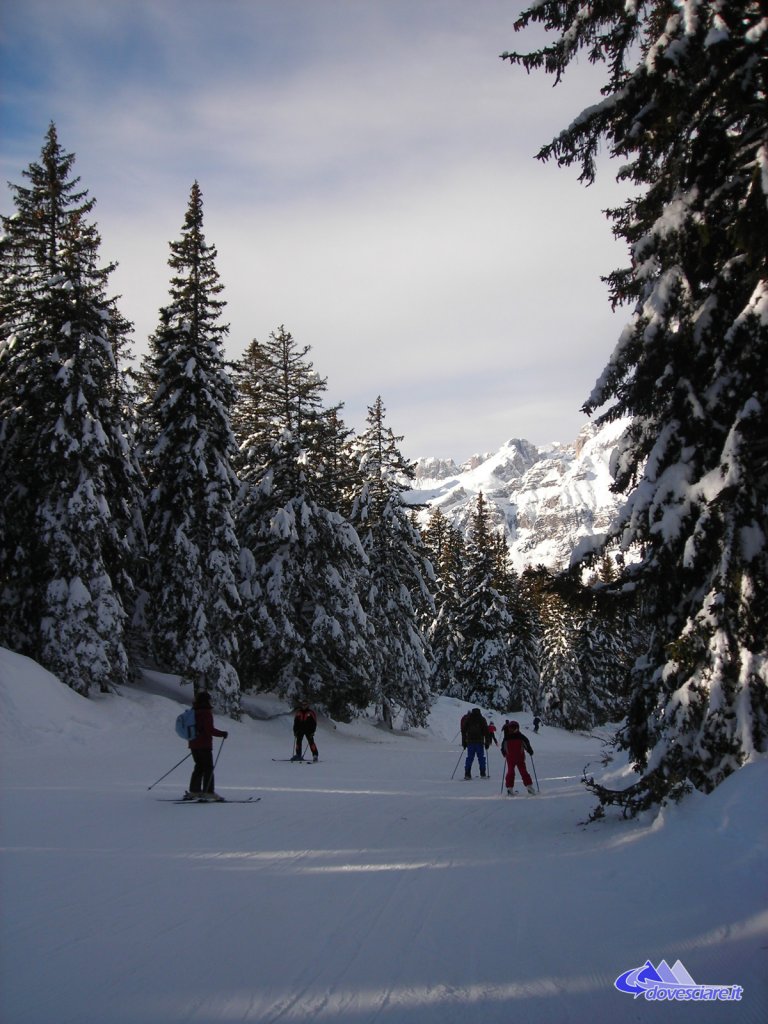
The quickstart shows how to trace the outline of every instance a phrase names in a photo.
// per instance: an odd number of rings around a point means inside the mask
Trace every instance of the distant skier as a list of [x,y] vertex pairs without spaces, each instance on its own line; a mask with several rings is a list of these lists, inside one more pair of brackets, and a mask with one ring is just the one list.
[[485,753],[491,742],[488,725],[479,708],[475,708],[461,719],[461,730],[462,746],[467,752],[465,763],[465,780],[471,779],[471,769],[475,756],[477,756],[481,778],[486,778],[486,758]]
[[535,795],[536,791],[533,787],[533,781],[527,769],[525,761],[525,752],[533,757],[533,750],[528,739],[519,729],[519,723],[515,721],[507,721],[502,729],[503,738],[501,750],[507,761],[506,786],[508,794],[512,795],[514,790],[515,776],[516,767],[529,794]]
[[490,741],[487,745],[487,749],[490,749],[491,742],[497,746],[498,746],[498,741],[496,737],[497,730],[492,720],[488,725],[488,730],[490,738]]
[[537,735],[541,724],[541,720],[539,716],[535,716],[533,720],[534,731]]
[[210,697],[207,691],[198,691],[193,704],[195,711],[195,737],[188,742],[193,757],[194,767],[191,777],[188,790],[184,795],[184,800],[222,800],[215,792],[214,781],[214,769],[212,749],[214,736],[224,739],[228,738],[228,732],[217,729],[214,725]]
[[317,723],[316,715],[307,702],[303,700],[294,714],[293,732],[295,739],[295,752],[291,760],[296,761],[302,760],[302,752],[303,742],[305,737],[313,757],[313,761],[317,762],[319,755],[314,739]]

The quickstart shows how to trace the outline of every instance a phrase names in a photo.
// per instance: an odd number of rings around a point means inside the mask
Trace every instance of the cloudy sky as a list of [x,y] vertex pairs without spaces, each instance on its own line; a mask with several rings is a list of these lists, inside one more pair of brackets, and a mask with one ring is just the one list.
[[[253,336],[264,341],[281,323],[310,351],[316,370],[328,379],[328,401],[344,401],[347,424],[358,430],[378,394],[407,456],[434,455],[461,460],[518,436],[537,443],[572,440],[585,421],[579,410],[612,350],[626,313],[611,314],[601,276],[626,261],[601,211],[623,199],[608,165],[592,189],[578,184],[576,171],[536,162],[535,151],[597,98],[602,77],[584,62],[556,90],[544,75],[531,77],[498,58],[501,51],[533,49],[539,39],[515,34],[512,25],[523,4],[515,0],[13,0],[0,0],[0,172],[4,181],[22,182],[21,170],[38,158],[49,121],[55,121],[63,148],[76,154],[81,183],[95,199],[104,259],[120,261],[112,280],[124,314],[135,323],[134,350],[140,354],[168,295],[168,243],[179,236],[191,184],[198,179],[204,196],[206,238],[217,247],[230,331],[227,354],[236,359]],[[1,191],[0,209],[12,212],[9,193]]]

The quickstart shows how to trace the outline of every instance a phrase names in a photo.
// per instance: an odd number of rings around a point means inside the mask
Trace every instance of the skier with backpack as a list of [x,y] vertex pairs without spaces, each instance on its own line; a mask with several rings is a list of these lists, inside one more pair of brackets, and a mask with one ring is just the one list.
[[536,791],[533,787],[533,781],[526,767],[525,758],[526,751],[532,758],[533,750],[527,737],[521,732],[517,721],[507,721],[502,729],[503,740],[501,746],[501,751],[507,761],[506,784],[508,795],[514,795],[515,769],[519,770],[524,785],[530,795],[536,795]]
[[306,701],[302,701],[294,714],[293,732],[295,740],[295,752],[291,761],[303,761],[302,748],[305,737],[315,762],[318,761],[319,753],[314,739],[317,723],[316,713],[311,709]]
[[228,732],[217,729],[214,725],[210,696],[207,691],[198,691],[193,704],[194,716],[194,728],[189,730],[188,744],[194,761],[194,767],[191,777],[188,790],[184,795],[184,800],[204,800],[219,801],[223,799],[216,794],[214,786],[213,737],[228,738]]
[[488,725],[479,708],[475,708],[470,712],[463,716],[460,723],[462,746],[467,752],[465,763],[465,780],[471,780],[471,769],[475,756],[477,756],[481,778],[486,778],[486,750],[491,746],[491,736]]

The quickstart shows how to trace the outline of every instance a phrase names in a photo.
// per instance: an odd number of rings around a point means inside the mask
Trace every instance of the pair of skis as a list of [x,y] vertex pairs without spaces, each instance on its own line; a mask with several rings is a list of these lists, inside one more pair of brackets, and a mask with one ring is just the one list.
[[246,798],[221,798],[217,800],[203,799],[165,798],[156,798],[162,802],[171,802],[175,804],[207,804],[230,803],[256,803],[260,801],[262,797],[255,797],[251,796]]

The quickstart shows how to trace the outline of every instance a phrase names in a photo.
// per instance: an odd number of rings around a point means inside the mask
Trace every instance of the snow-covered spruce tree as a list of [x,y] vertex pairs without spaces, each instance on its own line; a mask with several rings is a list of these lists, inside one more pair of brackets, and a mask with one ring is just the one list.
[[460,696],[460,685],[457,678],[457,670],[460,664],[462,643],[457,621],[458,611],[465,591],[464,586],[467,559],[463,533],[451,525],[438,506],[432,511],[422,537],[436,574],[434,589],[434,617],[427,634],[431,646],[433,667],[432,688],[435,692],[453,696]]
[[591,579],[585,592],[590,598],[585,607],[576,639],[576,653],[587,688],[595,724],[621,721],[626,717],[630,698],[632,666],[647,648],[648,631],[643,628],[642,611],[639,591],[617,592],[615,585],[619,575],[616,565],[607,551],[598,562],[598,574]]
[[516,669],[516,679],[523,707],[536,714],[542,714],[541,699],[541,678],[540,671],[543,628],[540,611],[541,604],[542,574],[539,570],[528,567],[519,576],[519,599],[513,597],[512,610],[516,626],[516,640],[514,656],[514,665]]
[[219,322],[225,303],[219,298],[222,288],[215,264],[217,252],[204,238],[202,193],[196,181],[192,186],[180,238],[170,244],[169,266],[172,270],[169,304],[160,310],[159,325],[151,340],[144,370],[152,395],[144,411],[146,427],[144,459],[149,486],[147,505],[149,618],[156,653],[165,667],[212,694],[218,706],[235,716],[239,711],[240,687],[235,665],[240,598],[237,585],[239,551],[232,511],[238,485],[232,463],[236,449],[230,415],[235,391],[224,361],[223,339],[229,328]]
[[594,722],[587,701],[587,682],[583,676],[576,652],[576,641],[582,619],[554,589],[545,586],[542,591],[539,611],[542,627],[540,654],[540,678],[539,707],[542,717],[550,724],[573,730],[589,728]]
[[39,160],[22,172],[28,185],[11,185],[16,213],[3,219],[5,234],[1,251],[0,422],[0,642],[37,659],[83,695],[95,688],[104,691],[128,678],[129,666],[124,641],[126,620],[134,598],[132,563],[141,540],[140,471],[131,450],[130,425],[124,410],[125,389],[116,359],[129,326],[105,292],[112,267],[99,265],[100,236],[89,219],[94,203],[72,175],[74,155],[63,152],[51,123]]
[[476,500],[467,537],[467,564],[464,593],[456,617],[456,627],[461,639],[460,659],[455,671],[462,700],[511,711],[514,704],[515,681],[512,668],[512,653],[514,638],[512,616],[507,598],[502,591],[505,581],[499,563],[499,553],[489,521],[489,509],[481,491]]
[[626,572],[632,584],[643,586],[657,625],[647,656],[637,666],[628,722],[617,741],[629,752],[640,778],[620,793],[592,783],[601,805],[619,804],[629,815],[695,788],[707,792],[768,744],[768,553],[766,531],[768,504],[768,407],[765,382],[768,378],[768,25],[764,3],[753,0],[582,4],[545,0],[521,14],[517,29],[538,21],[558,36],[550,46],[527,55],[504,55],[530,69],[543,67],[559,79],[580,50],[607,67],[602,101],[588,109],[538,155],[564,165],[581,164],[583,180],[594,180],[596,152],[603,138],[622,163],[620,177],[635,186],[635,196],[611,214],[615,233],[628,242],[631,264],[608,277],[613,303],[632,302],[635,311],[584,409],[590,413],[608,406],[597,422],[632,416],[614,460],[615,489],[629,492],[629,501],[608,542],[642,546],[642,560]]
[[403,496],[414,476],[413,465],[406,461],[399,448],[401,439],[386,424],[386,410],[379,396],[368,410],[367,426],[356,442],[359,463],[360,485],[352,510],[352,520],[368,557],[370,576],[364,603],[375,633],[372,655],[374,702],[383,720],[388,723],[399,722],[405,727],[425,724],[431,701],[430,679],[432,674],[431,650],[423,624],[433,610],[432,585],[434,571],[419,533],[411,521]]
[[244,552],[241,673],[245,687],[274,690],[286,697],[303,698],[324,706],[333,717],[347,720],[371,701],[368,646],[372,632],[360,599],[367,575],[367,559],[355,530],[338,510],[343,485],[337,473],[346,431],[336,409],[326,411],[321,404],[327,381],[316,373],[307,357],[310,348],[301,348],[282,326],[265,346],[254,341],[238,366],[238,425],[253,432],[241,438],[238,467],[243,484],[238,505],[238,529]]
[[577,616],[574,643],[574,652],[583,683],[583,706],[589,717],[590,726],[622,721],[627,713],[627,688],[630,668],[626,654],[630,650],[618,610],[606,601],[600,603],[594,602]]
[[511,622],[511,669],[512,687],[510,693],[509,711],[522,710],[535,711],[539,685],[539,660],[540,648],[539,621],[536,608],[528,598],[523,582],[512,566],[506,539],[498,533],[496,537],[499,589],[506,599]]

